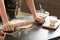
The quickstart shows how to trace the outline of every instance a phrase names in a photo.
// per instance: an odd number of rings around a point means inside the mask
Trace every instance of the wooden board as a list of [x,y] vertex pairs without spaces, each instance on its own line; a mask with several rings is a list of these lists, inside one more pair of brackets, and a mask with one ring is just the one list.
[[45,22],[42,26],[43,28],[48,29],[56,30],[58,27],[60,23],[60,20],[57,19],[55,23],[55,25],[50,25],[50,16],[46,18],[45,21]]

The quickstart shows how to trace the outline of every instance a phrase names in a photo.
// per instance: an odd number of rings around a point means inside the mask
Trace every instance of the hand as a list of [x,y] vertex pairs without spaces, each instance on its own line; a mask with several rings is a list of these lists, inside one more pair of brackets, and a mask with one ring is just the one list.
[[4,26],[4,31],[13,31],[14,29],[13,25],[12,25],[9,23],[5,23]]
[[37,17],[36,19],[39,23],[43,23],[44,21],[44,19],[40,17],[41,18]]

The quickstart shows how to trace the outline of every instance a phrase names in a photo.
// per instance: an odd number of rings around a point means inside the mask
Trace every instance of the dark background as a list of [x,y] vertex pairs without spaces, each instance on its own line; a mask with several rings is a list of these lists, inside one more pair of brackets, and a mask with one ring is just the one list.
[[[60,0],[34,0],[35,6],[38,11],[39,9],[39,4],[41,4],[43,9],[44,9],[49,12],[50,12],[50,15],[54,15],[58,17],[60,20]],[[30,14],[30,10],[28,8],[25,0],[22,0],[21,5],[21,11],[25,12],[29,12]]]

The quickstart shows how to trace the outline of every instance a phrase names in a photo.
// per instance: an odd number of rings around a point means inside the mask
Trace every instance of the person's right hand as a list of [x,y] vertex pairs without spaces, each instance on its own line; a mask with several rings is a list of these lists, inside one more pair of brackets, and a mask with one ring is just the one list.
[[4,31],[14,31],[14,26],[9,23],[5,23],[4,26]]

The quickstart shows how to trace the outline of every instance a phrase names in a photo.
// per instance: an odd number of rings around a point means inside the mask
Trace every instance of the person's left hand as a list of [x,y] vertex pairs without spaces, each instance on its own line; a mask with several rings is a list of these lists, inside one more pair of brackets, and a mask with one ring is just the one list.
[[40,17],[41,18],[37,17],[36,19],[39,23],[43,23],[44,21],[44,19]]

